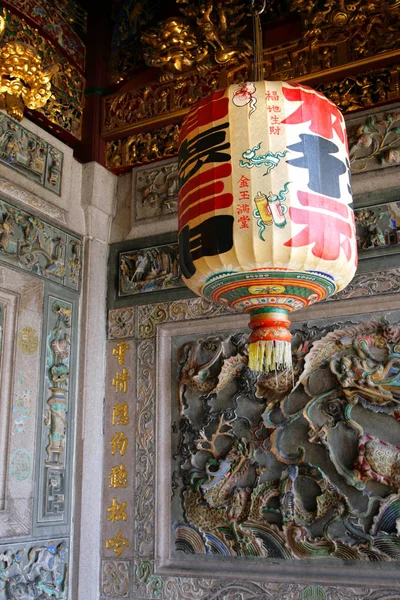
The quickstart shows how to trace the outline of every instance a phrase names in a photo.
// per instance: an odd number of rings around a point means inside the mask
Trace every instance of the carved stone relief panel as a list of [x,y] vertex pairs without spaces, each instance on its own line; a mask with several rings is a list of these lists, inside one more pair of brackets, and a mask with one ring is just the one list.
[[[172,444],[171,491],[171,556],[241,557],[257,557],[266,559],[263,569],[268,571],[268,560],[296,562],[300,559],[317,559],[321,565],[327,558],[380,562],[397,560],[398,533],[394,506],[399,503],[397,474],[400,430],[397,418],[398,401],[396,383],[400,370],[400,360],[397,356],[400,329],[397,325],[400,314],[395,312],[384,318],[326,320],[318,325],[310,321],[302,327],[293,327],[293,371],[267,375],[256,374],[247,368],[247,333],[208,334],[206,326],[201,334],[177,335],[172,338],[171,397]],[[240,567],[233,563],[236,572]]]
[[0,546],[0,600],[8,600],[12,598],[23,600],[35,600],[41,598],[56,598],[61,600],[68,599],[68,561],[69,543],[67,539],[57,539],[49,542],[41,541],[30,542],[24,546],[15,544],[5,547]]
[[61,194],[63,157],[63,153],[59,150],[44,140],[29,131],[14,120],[0,112],[0,162],[16,170],[20,173],[59,195]]
[[0,199],[0,254],[2,259],[27,271],[39,275],[76,290],[79,289],[82,260],[82,241],[78,238],[67,233],[26,212],[10,204],[4,200]]
[[347,123],[351,168],[353,174],[397,165],[400,163],[400,114],[399,105],[395,104],[382,110],[376,109],[372,111],[366,116],[351,117],[347,119]]
[[[0,599],[17,598],[33,600],[52,597],[67,599],[68,554],[71,512],[74,405],[74,391],[76,380],[76,322],[78,293],[66,287],[77,287],[78,283],[71,285],[71,271],[67,272],[68,258],[72,260],[71,251],[64,247],[72,241],[80,245],[82,241],[1,200],[3,234],[0,243],[0,315],[1,319],[0,382],[0,540]],[[53,266],[58,275],[50,282]],[[64,275],[58,277],[62,264],[65,268]]]
[[35,504],[37,508],[35,518],[37,528],[51,524],[67,525],[69,504],[71,496],[70,482],[67,471],[71,458],[72,425],[75,406],[73,400],[74,363],[70,357],[76,343],[75,334],[76,308],[74,302],[49,293],[45,302],[45,335],[46,345],[44,350],[45,364],[42,383],[42,401],[40,409],[41,421],[38,428],[39,445],[37,467],[37,487],[38,491]]
[[167,161],[159,162],[154,165],[136,168],[134,172],[133,200],[132,204],[134,208],[134,220],[139,221],[145,219],[164,217],[170,216],[177,212],[178,192],[178,166],[177,159],[172,159]]
[[[155,570],[159,575],[180,573],[200,577],[218,572],[248,579],[249,568],[255,578],[281,579],[323,584],[327,581],[382,584],[381,572],[367,567],[367,561],[388,562],[384,581],[395,581],[395,573],[389,563],[398,564],[396,519],[389,521],[398,498],[396,480],[398,431],[396,390],[385,389],[388,381],[395,381],[399,312],[377,317],[357,316],[310,321],[293,328],[294,372],[268,376],[253,374],[247,367],[247,335],[229,326],[230,319],[162,325],[158,333],[158,398],[156,408],[157,467],[155,521]],[[338,572],[334,565],[339,556],[348,566]],[[171,389],[169,394],[164,391],[169,380]],[[360,567],[354,569],[354,561],[360,561]]]

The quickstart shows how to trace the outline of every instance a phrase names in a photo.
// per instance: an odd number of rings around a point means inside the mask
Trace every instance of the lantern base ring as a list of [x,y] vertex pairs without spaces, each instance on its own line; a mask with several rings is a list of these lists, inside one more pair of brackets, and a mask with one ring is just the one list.
[[249,326],[253,330],[250,336],[249,345],[249,368],[255,371],[262,372],[280,371],[288,369],[292,366],[291,343],[291,335],[288,329],[290,324],[286,311],[267,309],[259,309],[251,312],[251,318]]

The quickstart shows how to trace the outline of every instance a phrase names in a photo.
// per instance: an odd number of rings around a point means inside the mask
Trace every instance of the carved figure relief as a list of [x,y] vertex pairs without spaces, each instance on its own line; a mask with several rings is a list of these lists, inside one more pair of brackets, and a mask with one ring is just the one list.
[[178,169],[177,160],[161,166],[155,165],[137,170],[136,177],[134,201],[136,214],[136,220],[154,217],[158,215],[169,215],[177,212],[178,188]]
[[393,202],[391,203],[355,210],[355,217],[357,237],[357,243],[359,252],[376,248],[382,248],[399,245],[400,239],[400,202]]
[[173,490],[174,546],[177,553],[274,558],[282,560],[333,557],[347,560],[378,561],[398,560],[399,520],[400,446],[400,328],[387,319],[373,319],[359,324],[346,323],[337,331],[333,325],[300,329],[294,333],[293,370],[275,375],[255,374],[247,368],[246,337],[240,334],[212,336],[179,344],[176,353],[178,373],[177,404],[173,421]]
[[81,244],[80,240],[46,223],[37,217],[17,208],[0,199],[0,253],[10,262],[16,264],[26,270],[64,284],[76,290],[79,286],[79,277],[81,262],[80,250]]
[[11,549],[0,555],[0,600],[6,600],[10,598],[17,600],[35,600],[39,598],[54,598],[62,600],[68,597],[67,580],[68,548],[66,540],[59,543],[50,542],[46,545]]
[[0,161],[18,171],[27,177],[35,181],[46,188],[51,190],[60,195],[62,174],[63,153],[26,129],[4,114],[0,114]]
[[45,413],[44,423],[49,429],[49,444],[47,448],[48,457],[45,463],[53,468],[63,468],[64,464],[65,440],[67,421],[67,400],[69,372],[70,339],[71,317],[71,309],[64,303],[57,301],[52,304],[52,311],[57,314],[57,322],[49,338],[47,356],[48,378],[52,385],[50,389],[51,395],[47,402],[48,408]]
[[119,285],[119,295],[123,296],[156,291],[180,287],[184,285],[181,279],[178,257],[178,247],[176,243],[171,245],[161,246],[123,253],[119,255],[120,274]]

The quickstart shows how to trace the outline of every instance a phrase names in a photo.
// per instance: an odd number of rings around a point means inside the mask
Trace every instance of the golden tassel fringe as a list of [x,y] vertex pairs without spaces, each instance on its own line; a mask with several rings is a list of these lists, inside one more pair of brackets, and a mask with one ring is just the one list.
[[249,344],[249,368],[255,371],[263,371],[267,373],[273,371],[280,371],[291,367],[292,363],[291,346],[290,342],[278,340],[271,340],[267,341],[257,341]]

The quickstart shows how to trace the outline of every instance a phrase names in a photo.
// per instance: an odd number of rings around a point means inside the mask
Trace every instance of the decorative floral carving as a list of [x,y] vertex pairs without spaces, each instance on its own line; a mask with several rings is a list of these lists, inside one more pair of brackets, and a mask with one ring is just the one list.
[[254,600],[260,598],[267,600],[387,600],[398,597],[398,590],[393,588],[371,589],[364,587],[344,587],[313,585],[304,586],[293,584],[268,582],[232,581],[217,579],[169,577],[161,578],[154,575],[153,561],[141,561],[136,564],[134,587],[138,598],[149,600],[162,597],[171,600]]
[[163,582],[162,578],[154,575],[154,566],[152,561],[141,561],[136,564],[135,570],[135,574],[136,584],[144,584],[146,591],[150,593],[150,598],[160,598],[162,594],[163,590]]
[[114,309],[109,311],[109,317],[108,334],[110,339],[120,339],[134,336],[134,308],[121,308],[119,309]]
[[153,161],[160,158],[165,158],[176,155],[178,150],[178,145],[180,125],[168,125],[165,127],[157,129],[150,132],[133,135],[121,140],[106,142],[106,167],[112,170],[126,167]]
[[393,65],[393,66],[378,70],[371,71],[358,76],[352,76],[344,78],[343,80],[320,84],[316,86],[317,90],[322,92],[338,106],[344,112],[349,112],[372,107],[379,102],[384,102],[397,97],[398,93],[396,90],[398,85],[399,77],[399,65]]
[[375,271],[372,273],[360,273],[356,275],[351,283],[342,291],[327,300],[329,302],[337,300],[360,297],[381,295],[400,291],[400,269],[395,268],[382,271]]
[[137,556],[143,558],[150,558],[154,551],[154,478],[155,472],[154,449],[154,414],[155,386],[154,373],[155,353],[153,341],[144,340],[138,344],[137,388],[138,392],[136,412],[137,416],[136,463],[136,495],[135,520],[136,524],[135,551]]
[[220,80],[219,70],[215,69],[204,75],[190,74],[176,82],[158,85],[150,85],[137,89],[111,95],[104,98],[103,111],[103,135],[109,135],[116,131],[127,129],[138,125],[146,119],[153,119],[158,116],[166,115],[189,108],[199,100],[202,96],[215,91],[218,87]]
[[389,112],[387,113],[370,115],[363,124],[358,126],[356,130],[350,133],[349,139],[350,157],[353,172],[385,166],[395,165],[400,163],[400,112]]
[[102,564],[102,584],[101,591],[103,595],[121,598],[125,598],[129,596],[130,579],[129,574],[130,567],[129,562],[123,561],[118,561],[104,560]]
[[168,320],[168,304],[158,304],[156,305],[144,305],[138,307],[139,335],[142,338],[152,338],[155,334],[156,325]]
[[209,316],[207,315],[214,316],[228,314],[232,314],[234,311],[228,307],[221,306],[209,301],[203,297],[197,297],[186,300],[172,302],[169,306],[169,317],[172,321],[187,320],[204,317]]

